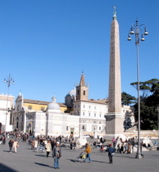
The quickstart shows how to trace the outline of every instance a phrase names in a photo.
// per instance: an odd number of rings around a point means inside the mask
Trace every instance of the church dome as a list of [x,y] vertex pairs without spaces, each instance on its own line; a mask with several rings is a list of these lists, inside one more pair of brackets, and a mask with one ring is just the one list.
[[56,98],[54,96],[52,99],[52,102],[48,104],[47,109],[48,110],[61,111],[60,108],[60,107],[56,102]]
[[74,88],[74,89],[69,92],[68,92],[66,96],[76,96],[76,88]]

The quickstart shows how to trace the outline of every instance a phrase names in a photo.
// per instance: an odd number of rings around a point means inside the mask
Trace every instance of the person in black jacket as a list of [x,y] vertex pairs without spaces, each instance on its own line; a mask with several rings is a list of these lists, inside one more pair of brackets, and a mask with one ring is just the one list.
[[107,149],[108,153],[109,161],[110,164],[113,163],[113,157],[115,150],[112,146],[112,144],[110,144],[108,150]]
[[51,140],[51,146],[52,150],[53,150],[55,143],[56,145],[56,140]]
[[13,145],[13,140],[11,140],[7,143],[9,144],[9,149],[10,153],[11,153]]

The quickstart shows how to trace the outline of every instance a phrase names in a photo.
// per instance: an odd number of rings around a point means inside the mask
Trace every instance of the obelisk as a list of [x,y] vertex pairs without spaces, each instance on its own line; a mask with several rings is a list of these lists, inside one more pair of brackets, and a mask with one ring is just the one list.
[[119,32],[119,25],[117,20],[116,11],[116,7],[114,7],[114,11],[113,18],[111,25],[111,29],[110,46],[110,57],[109,76],[109,95],[108,108],[108,112],[106,116],[106,136],[110,136],[115,137],[123,133],[123,121],[121,113],[121,77],[120,72],[121,74],[120,67],[120,51]]

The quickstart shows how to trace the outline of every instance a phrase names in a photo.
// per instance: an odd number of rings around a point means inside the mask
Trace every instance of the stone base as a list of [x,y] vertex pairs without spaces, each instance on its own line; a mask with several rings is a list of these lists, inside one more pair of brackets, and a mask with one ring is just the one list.
[[113,136],[114,134],[114,137],[119,135],[123,134],[124,129],[123,126],[123,118],[121,114],[117,113],[109,113],[105,116],[106,118],[106,136],[109,135],[107,136],[111,135]]

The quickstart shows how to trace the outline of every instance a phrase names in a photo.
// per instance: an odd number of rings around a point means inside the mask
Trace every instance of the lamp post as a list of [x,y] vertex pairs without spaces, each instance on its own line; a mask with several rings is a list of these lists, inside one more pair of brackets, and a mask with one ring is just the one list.
[[6,133],[7,127],[7,123],[8,109],[8,102],[9,90],[11,83],[14,84],[14,81],[11,77],[9,73],[9,77],[5,79],[4,80],[5,83],[7,84],[8,88],[7,100],[6,111],[5,125],[5,135]]
[[159,138],[159,106],[157,107],[158,117],[158,140]]
[[[128,36],[128,41],[131,41],[131,35],[133,35],[134,33],[135,37],[136,52],[137,58],[137,87],[138,103],[138,146],[137,151],[136,158],[140,159],[141,157],[140,140],[140,127],[141,129],[140,124],[141,123],[140,116],[140,73],[139,56],[139,48],[140,40],[143,41],[145,41],[144,35],[148,35],[148,33],[147,29],[144,24],[138,25],[138,20],[136,20],[136,23],[132,25],[132,27],[130,29]],[[143,27],[144,29],[144,30],[142,29]]]

